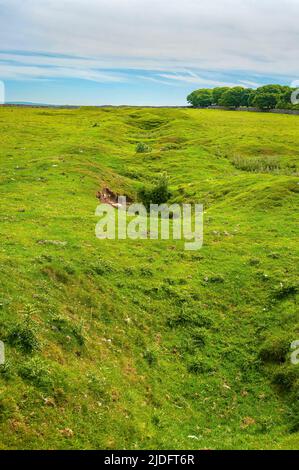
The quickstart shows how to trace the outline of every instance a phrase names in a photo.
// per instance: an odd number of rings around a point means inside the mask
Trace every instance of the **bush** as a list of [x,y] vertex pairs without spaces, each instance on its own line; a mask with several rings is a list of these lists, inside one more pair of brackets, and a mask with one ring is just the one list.
[[0,378],[4,378],[3,379],[8,381],[12,376],[13,375],[11,363],[8,361],[6,361],[5,364],[0,365]]
[[152,151],[150,150],[152,150],[150,146],[144,143],[141,143],[141,142],[137,144],[136,148],[136,152],[139,153],[148,153]]
[[299,372],[298,372],[297,368],[292,365],[284,365],[274,374],[273,379],[273,383],[278,386],[281,390],[281,391],[286,392],[294,391],[294,389],[298,380],[299,376]]
[[297,285],[282,285],[276,290],[275,295],[274,293],[276,299],[281,300],[283,300],[291,296],[296,296],[299,290]]
[[22,351],[26,353],[31,353],[39,349],[39,342],[36,336],[36,329],[34,324],[28,315],[26,315],[25,320],[16,324],[12,326],[9,332],[7,340],[9,344],[16,347]]
[[287,355],[290,350],[290,342],[284,337],[271,337],[265,341],[262,347],[261,347],[259,355],[262,361],[266,363],[285,363]]
[[168,178],[166,174],[162,174],[158,179],[156,183],[153,187],[149,189],[144,187],[138,192],[138,198],[148,209],[150,206],[150,204],[159,204],[157,205],[163,204],[167,202],[171,196],[171,193],[168,187]]

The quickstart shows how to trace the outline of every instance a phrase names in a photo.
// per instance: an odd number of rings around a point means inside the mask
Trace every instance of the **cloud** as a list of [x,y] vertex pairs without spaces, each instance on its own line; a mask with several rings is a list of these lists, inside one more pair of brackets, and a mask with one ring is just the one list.
[[96,61],[74,58],[51,57],[40,55],[28,55],[0,53],[0,76],[2,80],[9,79],[21,80],[38,79],[55,79],[59,78],[70,79],[80,79],[101,82],[121,82],[126,81],[126,76],[122,73],[113,71],[111,72],[99,69],[99,65]]
[[176,73],[165,73],[159,74],[160,77],[165,79],[172,80],[185,83],[190,83],[199,86],[213,87],[224,86],[235,86],[238,82],[231,82],[219,80],[213,80],[203,77],[199,76],[199,75],[192,71],[188,71],[184,74]]
[[[299,32],[298,28],[299,0],[183,0],[87,0],[0,0],[0,42],[2,51],[0,77],[30,77],[47,76],[51,77],[71,75],[92,80],[123,80],[124,76],[116,71],[122,69],[164,71],[167,75],[151,78],[155,80],[164,79],[171,82],[201,83],[201,77],[179,72],[185,70],[204,70],[233,71],[248,73],[279,75],[295,78],[299,77],[299,66],[297,61]],[[39,52],[34,56],[24,56],[24,52]],[[104,69],[116,70],[108,73]],[[178,75],[174,76],[173,71],[178,71]]]
[[258,87],[259,83],[237,78],[210,72],[208,74],[202,71],[202,75],[196,70],[178,68],[178,71],[169,71],[166,64],[163,71],[162,65],[155,70],[153,63],[148,70],[142,70],[143,74],[131,64],[131,68],[118,70],[113,68],[113,63],[109,63],[111,68],[107,69],[107,63],[96,59],[66,56],[56,56],[37,54],[29,54],[0,52],[0,76],[3,80],[7,79],[20,80],[42,80],[65,79],[80,79],[103,83],[115,83],[145,80],[161,85],[178,87],[191,85],[200,87],[233,86],[238,85],[254,87]]

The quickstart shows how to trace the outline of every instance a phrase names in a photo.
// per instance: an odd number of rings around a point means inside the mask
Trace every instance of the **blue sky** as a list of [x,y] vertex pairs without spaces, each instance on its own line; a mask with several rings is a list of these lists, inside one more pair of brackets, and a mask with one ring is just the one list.
[[297,22],[299,15],[299,0],[178,0],[25,0],[0,0],[0,79],[5,83],[6,101],[24,101],[55,104],[96,105],[106,104],[165,105],[183,105],[188,93],[197,88],[227,85],[231,86],[238,85],[253,87],[272,82],[288,84],[299,78],[297,45],[299,33]]

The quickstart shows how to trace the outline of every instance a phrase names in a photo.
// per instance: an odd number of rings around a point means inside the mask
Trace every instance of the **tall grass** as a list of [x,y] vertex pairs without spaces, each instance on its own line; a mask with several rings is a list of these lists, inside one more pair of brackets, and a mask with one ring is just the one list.
[[256,173],[269,173],[278,172],[282,169],[279,161],[277,157],[270,156],[256,157],[248,157],[236,156],[233,160],[233,165],[238,169],[244,171]]

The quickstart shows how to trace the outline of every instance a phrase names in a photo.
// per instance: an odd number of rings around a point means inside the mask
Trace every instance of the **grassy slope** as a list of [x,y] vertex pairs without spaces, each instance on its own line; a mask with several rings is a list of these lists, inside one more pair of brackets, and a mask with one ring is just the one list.
[[[102,109],[54,110],[2,108],[0,112],[1,147],[0,254],[0,338],[5,341],[8,363],[0,372],[0,448],[294,448],[298,447],[299,413],[299,369],[288,365],[289,342],[299,338],[298,311],[296,307],[296,224],[299,185],[295,174],[299,140],[298,117],[213,111],[183,110]],[[165,170],[169,173],[174,201],[205,202],[205,247],[198,253],[184,252],[182,242],[100,241],[94,237],[96,192],[105,184],[115,191],[133,196],[141,183],[150,183],[157,173]],[[252,158],[257,156],[278,158],[280,171],[264,173],[241,172],[233,164],[234,158]],[[151,154],[135,154],[137,141],[149,142],[153,149]],[[68,242],[66,246],[39,244],[40,239]]]

